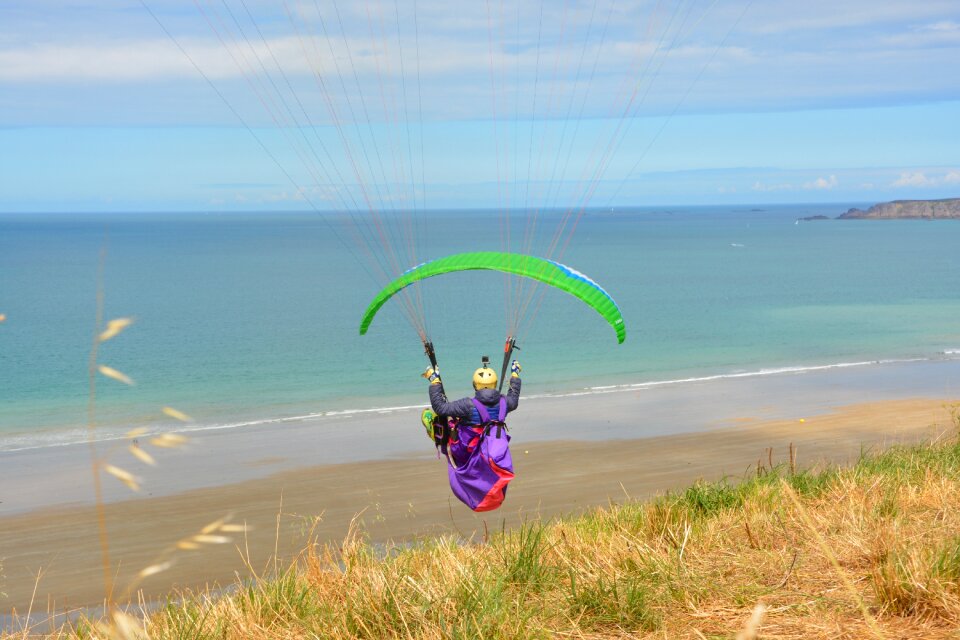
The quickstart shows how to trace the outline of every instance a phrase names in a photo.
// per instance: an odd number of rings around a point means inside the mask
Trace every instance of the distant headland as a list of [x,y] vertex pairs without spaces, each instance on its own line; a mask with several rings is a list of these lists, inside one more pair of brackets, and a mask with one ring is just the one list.
[[[928,200],[900,200],[877,204],[864,211],[853,207],[835,219],[960,219],[960,198],[950,198],[952,199]],[[826,216],[818,215],[799,219],[806,221],[832,219]]]

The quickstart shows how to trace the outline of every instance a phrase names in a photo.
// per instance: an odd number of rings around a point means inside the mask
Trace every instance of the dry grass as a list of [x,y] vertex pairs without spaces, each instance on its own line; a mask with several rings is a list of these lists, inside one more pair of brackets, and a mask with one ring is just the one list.
[[[957,638],[960,610],[960,443],[952,440],[868,455],[852,468],[793,472],[789,462],[738,482],[700,483],[653,501],[608,507],[579,518],[546,523],[533,520],[519,529],[494,535],[487,544],[465,544],[449,538],[426,540],[414,546],[384,549],[368,544],[356,528],[339,546],[312,544],[288,570],[238,585],[229,595],[185,594],[143,620],[113,625],[111,634],[161,639],[320,638],[540,638],[567,637],[614,638]],[[63,633],[63,637],[92,638],[106,635],[87,622]]]

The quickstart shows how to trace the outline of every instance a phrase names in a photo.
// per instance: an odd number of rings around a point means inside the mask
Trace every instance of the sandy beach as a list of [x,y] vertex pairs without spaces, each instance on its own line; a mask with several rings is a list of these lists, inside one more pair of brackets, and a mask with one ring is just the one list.
[[[178,553],[172,568],[140,584],[145,599],[159,598],[173,590],[232,584],[238,578],[269,571],[276,553],[282,566],[301,550],[309,533],[320,542],[341,541],[354,521],[375,543],[402,542],[446,533],[478,541],[486,531],[515,525],[525,519],[570,514],[604,504],[681,488],[700,478],[742,477],[760,462],[785,463],[792,442],[801,466],[853,461],[862,450],[925,439],[952,430],[951,406],[960,401],[956,395],[897,397],[857,403],[842,400],[864,394],[854,385],[839,385],[837,377],[819,375],[816,384],[834,388],[813,410],[799,413],[783,395],[776,404],[755,402],[739,414],[696,405],[714,419],[700,429],[669,435],[653,433],[643,438],[606,437],[539,439],[514,430],[514,453],[518,475],[501,510],[477,516],[451,498],[442,461],[435,459],[423,434],[416,434],[420,454],[397,453],[389,459],[351,461],[340,464],[303,465],[289,452],[304,442],[269,447],[254,437],[247,461],[218,443],[210,449],[199,445],[182,459],[211,464],[206,486],[181,491],[184,478],[175,453],[163,459],[142,494],[117,493],[106,506],[110,551],[117,596],[122,598],[134,575],[157,559],[165,549],[223,516],[251,527],[248,533],[235,534],[231,543]],[[0,519],[3,612],[45,612],[61,612],[102,602],[103,590],[95,510],[88,504],[74,504],[69,486],[58,494],[50,483],[19,487],[36,508],[6,511]],[[640,422],[642,393],[574,396],[544,402],[540,418],[550,420],[554,411],[573,411],[582,424],[604,424],[631,419]],[[692,387],[697,397],[729,396],[733,387],[751,395],[764,393],[763,385],[754,380],[718,388],[712,383]],[[384,419],[409,425],[413,412],[404,411],[385,416],[371,416],[367,423]],[[62,481],[71,464],[35,472]],[[804,389],[804,402],[810,405],[813,380],[793,380],[793,387]],[[686,408],[674,396],[657,392],[682,417]],[[250,441],[252,434],[232,433],[231,441]],[[4,485],[7,496],[10,488],[8,465]],[[90,462],[75,460],[80,471]],[[542,406],[529,401],[525,409]],[[224,472],[235,464],[236,473]]]

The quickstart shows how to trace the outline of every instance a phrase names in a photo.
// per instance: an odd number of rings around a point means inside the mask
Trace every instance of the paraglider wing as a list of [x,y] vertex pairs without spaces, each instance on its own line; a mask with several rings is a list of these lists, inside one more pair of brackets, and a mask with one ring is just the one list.
[[615,329],[619,344],[625,341],[625,326],[619,307],[610,295],[597,283],[585,275],[560,263],[532,256],[500,252],[472,252],[452,255],[424,263],[408,270],[380,291],[367,308],[360,325],[360,335],[365,334],[378,310],[395,294],[414,282],[450,272],[468,270],[490,270],[510,273],[540,281],[577,297],[598,312]]

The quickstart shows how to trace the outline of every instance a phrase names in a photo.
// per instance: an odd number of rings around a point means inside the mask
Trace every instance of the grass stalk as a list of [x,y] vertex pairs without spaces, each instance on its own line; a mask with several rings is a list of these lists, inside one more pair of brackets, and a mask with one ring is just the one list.
[[89,387],[87,409],[87,439],[91,462],[91,471],[94,489],[95,504],[105,602],[108,609],[113,610],[113,579],[111,568],[109,537],[107,528],[101,476],[102,461],[98,453],[95,436],[98,360],[100,341],[99,337],[103,323],[104,291],[103,280],[106,256],[106,245],[103,245],[99,255],[96,280],[96,299],[95,322],[88,369]]

